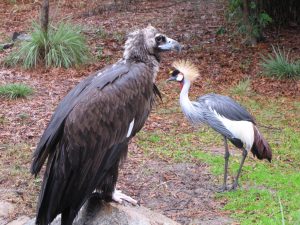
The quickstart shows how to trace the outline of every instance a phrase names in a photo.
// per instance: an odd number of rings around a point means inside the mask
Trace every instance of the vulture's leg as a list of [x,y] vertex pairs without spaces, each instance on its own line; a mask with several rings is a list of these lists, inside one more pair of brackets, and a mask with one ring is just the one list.
[[105,181],[103,185],[103,186],[99,189],[103,191],[103,199],[108,202],[109,202],[115,199],[113,199],[113,195],[115,188],[118,177],[118,175],[119,159],[118,161],[110,170],[106,176]]
[[61,215],[61,225],[72,225],[73,221],[77,214],[77,211],[73,210],[69,208],[68,208],[64,210]]
[[243,148],[243,151],[242,158],[238,172],[235,180],[232,187],[233,190],[236,189],[239,184],[238,183],[238,179],[240,175],[245,159],[246,158],[248,153],[246,149]]
[[102,188],[104,197],[104,200],[108,201],[112,201],[112,200],[121,204],[122,204],[123,200],[124,200],[133,204],[134,205],[136,205],[138,202],[129,196],[128,196],[124,194],[119,190],[116,189],[116,184],[118,177],[118,171],[120,162],[122,158],[122,155],[115,164],[110,170],[106,177],[106,181]]
[[230,154],[228,148],[227,138],[224,135],[224,142],[225,152],[224,157],[225,161],[224,170],[224,176],[223,185],[219,191],[222,192],[226,191],[227,189],[228,191],[227,182],[228,170],[228,166]]

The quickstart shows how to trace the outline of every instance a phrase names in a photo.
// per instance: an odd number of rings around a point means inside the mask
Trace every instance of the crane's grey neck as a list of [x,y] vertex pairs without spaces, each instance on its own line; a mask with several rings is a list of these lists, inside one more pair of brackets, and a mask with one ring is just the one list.
[[189,91],[191,84],[191,82],[190,81],[185,79],[184,82],[183,86],[180,93],[180,105],[183,113],[186,117],[191,123],[191,124],[196,126],[202,124],[202,121],[201,123],[203,116],[201,110],[199,112],[199,107],[201,107],[198,102],[190,101],[189,96]]
[[180,95],[180,104],[185,115],[189,118],[188,114],[193,110],[193,106],[191,101],[190,100],[188,95],[191,84],[191,82],[190,81],[185,79],[183,82],[184,82]]

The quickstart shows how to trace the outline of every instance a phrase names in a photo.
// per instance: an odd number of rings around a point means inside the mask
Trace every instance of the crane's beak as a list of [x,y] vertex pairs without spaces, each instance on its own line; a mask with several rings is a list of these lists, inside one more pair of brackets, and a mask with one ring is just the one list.
[[176,81],[176,76],[172,76],[166,80],[167,82],[172,81]]
[[166,41],[165,43],[158,46],[158,50],[159,49],[162,51],[175,51],[180,52],[181,50],[181,45],[176,41],[170,38],[166,37]]

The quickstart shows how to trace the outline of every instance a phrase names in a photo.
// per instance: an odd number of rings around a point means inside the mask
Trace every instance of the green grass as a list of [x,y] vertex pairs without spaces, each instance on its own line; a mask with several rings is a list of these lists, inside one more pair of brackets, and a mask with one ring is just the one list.
[[[251,108],[252,113],[256,116],[258,124],[263,124],[273,128],[269,129],[261,127],[260,130],[271,145],[273,152],[273,158],[272,163],[255,159],[249,153],[244,166],[240,180],[241,188],[234,192],[228,192],[220,194],[216,194],[216,198],[226,202],[224,210],[229,211],[234,219],[242,224],[262,224],[266,225],[270,224],[300,224],[300,116],[298,112],[300,103],[296,101],[292,102],[288,102],[286,98],[272,99],[265,99],[256,95],[255,98],[251,98],[243,97],[242,102],[247,108]],[[218,154],[214,153],[209,149],[218,148],[223,148],[222,137],[210,129],[204,129],[192,132],[185,132],[175,126],[168,134],[158,130],[150,134],[144,131],[138,134],[138,145],[150,156],[171,159],[177,162],[193,162],[197,160],[208,163],[211,171],[218,179],[221,187],[223,176],[223,169],[224,165],[223,150]],[[241,155],[230,156],[229,171],[230,175],[235,176],[240,162]],[[235,148],[230,144],[229,149]]]
[[235,86],[230,89],[230,93],[234,95],[245,95],[243,96],[250,95],[252,93],[251,88],[251,80],[249,79],[246,79],[239,81],[239,83]]
[[273,45],[272,47],[273,51],[273,54],[268,54],[267,56],[263,56],[262,59],[261,66],[263,70],[263,74],[267,76],[271,76],[279,78],[300,78],[300,60],[296,61],[289,58],[289,53],[284,50],[282,50],[278,47],[279,48],[275,48]]
[[12,83],[14,84],[10,84],[2,85],[0,87],[0,96],[1,96],[12,99],[28,97],[27,96],[33,93],[33,89],[30,87],[24,84],[18,83]]
[[89,56],[89,51],[84,38],[80,32],[80,28],[66,23],[61,22],[57,28],[51,26],[49,27],[48,36],[43,32],[39,24],[33,23],[32,28],[32,32],[30,33],[31,39],[30,41],[25,41],[21,42],[17,50],[15,51],[6,58],[4,63],[9,66],[14,66],[19,63],[26,69],[35,67],[39,64],[43,64],[47,67],[63,67],[68,68],[72,66],[82,64],[88,62]]

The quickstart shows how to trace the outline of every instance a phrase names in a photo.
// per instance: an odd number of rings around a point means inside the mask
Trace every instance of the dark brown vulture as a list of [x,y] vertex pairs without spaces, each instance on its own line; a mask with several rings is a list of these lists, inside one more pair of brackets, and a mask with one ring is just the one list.
[[61,225],[71,225],[78,212],[82,206],[95,190],[107,201],[126,199],[134,200],[114,190],[118,176],[118,168],[121,161],[126,157],[129,141],[143,126],[151,110],[156,95],[161,96],[154,82],[159,67],[160,59],[160,52],[172,50],[180,51],[179,43],[158,32],[154,27],[148,26],[147,28],[138,30],[129,34],[126,42],[123,57],[120,61],[90,76],[81,82],[69,92],[59,104],[42,136],[34,153],[31,169],[32,174],[37,175],[48,157],[44,177],[38,202],[36,224],[43,225],[49,224],[57,215],[61,214]]

